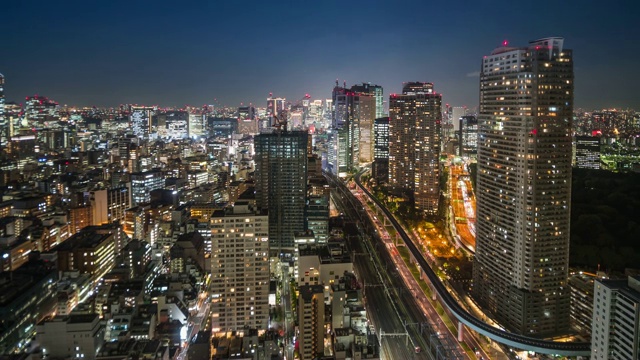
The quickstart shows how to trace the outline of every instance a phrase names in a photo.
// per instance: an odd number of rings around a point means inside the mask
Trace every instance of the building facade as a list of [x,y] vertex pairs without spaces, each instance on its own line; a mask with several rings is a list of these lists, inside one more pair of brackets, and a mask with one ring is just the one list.
[[516,48],[504,45],[483,58],[480,79],[480,96],[477,191],[477,225],[476,254],[473,272],[473,294],[476,300],[504,326],[512,331],[531,336],[542,337],[566,332],[569,327],[569,307],[570,293],[567,284],[568,273],[571,178],[571,132],[573,105],[573,74],[572,51],[563,48],[563,39],[554,37],[531,41],[528,47]]
[[152,171],[133,173],[131,175],[131,207],[150,202],[151,198],[151,191],[164,188],[165,181],[160,170],[153,170]]
[[373,177],[376,181],[385,183],[388,181],[389,173],[389,117],[375,118],[374,125],[374,160],[372,166],[372,171]]
[[575,165],[577,168],[600,169],[600,137],[594,136],[575,136]]
[[4,108],[5,108],[5,99],[4,90],[5,78],[0,72],[0,146],[4,147],[8,141],[10,135],[9,132],[9,127],[6,120]]
[[375,96],[364,93],[359,93],[345,87],[340,87],[337,83],[332,92],[332,118],[331,135],[328,156],[328,162],[331,172],[337,176],[344,177],[361,163],[371,162],[373,158],[373,124],[375,117]]
[[319,353],[323,353],[324,345],[324,325],[325,321],[324,296],[324,286],[320,285],[303,285],[299,287],[298,307],[299,349],[300,358],[304,360],[317,358]]
[[255,137],[255,176],[256,202],[258,207],[262,209],[268,209],[269,217],[269,237],[272,255],[278,256],[284,252],[292,252],[294,248],[294,234],[305,230],[305,215],[307,180],[307,149],[308,133],[301,131],[280,131],[272,133],[264,133]]
[[441,106],[442,95],[435,92],[431,83],[409,82],[404,85],[402,94],[391,94],[389,104],[389,184],[396,189],[407,191],[413,195],[416,208],[428,214],[437,214],[440,193],[439,188],[440,171],[439,166],[440,144],[440,131],[442,115]]
[[214,213],[210,221],[212,248],[211,266],[213,303],[212,304],[213,322],[212,327],[214,332],[241,330],[247,328],[267,329],[269,317],[269,218],[265,211],[260,211],[254,208],[246,201],[237,201],[234,206]]
[[591,345],[591,358],[595,360],[620,359],[640,359],[640,277],[630,277],[626,280],[596,280],[594,292],[593,313]]

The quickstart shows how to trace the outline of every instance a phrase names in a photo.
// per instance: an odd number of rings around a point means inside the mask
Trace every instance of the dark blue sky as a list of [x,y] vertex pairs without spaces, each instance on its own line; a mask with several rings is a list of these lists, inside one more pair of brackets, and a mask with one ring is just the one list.
[[507,38],[513,46],[525,46],[529,40],[549,36],[565,36],[565,46],[574,50],[576,85],[576,107],[597,108],[608,106],[640,108],[639,86],[640,82],[640,4],[635,1],[351,1],[136,1],[9,1],[3,2],[0,20],[0,72],[6,76],[5,94],[8,100],[20,101],[27,95],[44,94],[64,104],[110,106],[125,103],[154,104],[170,106],[213,104],[215,98],[219,104],[234,106],[247,101],[264,107],[269,91],[294,101],[309,92],[314,99],[329,97],[336,78],[351,84],[364,81],[383,85],[386,94],[400,92],[402,81],[430,81],[444,96],[444,101],[453,105],[477,106],[478,97],[478,72],[481,58]]

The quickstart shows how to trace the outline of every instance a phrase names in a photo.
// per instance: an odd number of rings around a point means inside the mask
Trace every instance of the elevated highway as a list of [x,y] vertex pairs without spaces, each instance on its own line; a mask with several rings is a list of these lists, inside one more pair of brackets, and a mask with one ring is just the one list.
[[554,354],[568,356],[590,356],[590,344],[580,342],[557,342],[529,337],[509,332],[492,326],[475,317],[464,309],[449,292],[440,279],[427,263],[420,251],[387,208],[365,188],[360,181],[361,172],[354,177],[356,184],[386,215],[429,280],[441,301],[458,320],[471,329],[493,340],[511,347],[544,354]]

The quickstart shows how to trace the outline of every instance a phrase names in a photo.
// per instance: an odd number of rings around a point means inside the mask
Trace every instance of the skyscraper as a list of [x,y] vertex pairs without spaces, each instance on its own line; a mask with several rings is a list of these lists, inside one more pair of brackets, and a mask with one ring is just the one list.
[[388,181],[389,173],[389,117],[375,118],[374,125],[374,161],[372,165],[372,170],[373,176],[377,181],[386,183]]
[[459,121],[459,130],[457,134],[459,139],[458,144],[459,156],[463,157],[463,156],[476,158],[477,154],[478,123],[476,117],[472,115],[462,116]]
[[373,158],[373,124],[375,112],[375,98],[371,95],[354,92],[353,89],[348,89],[344,86],[340,88],[336,82],[332,95],[332,127],[330,148],[328,156],[328,160],[332,173],[343,178],[361,162],[371,162]]
[[414,197],[416,208],[429,214],[437,214],[439,198],[439,167],[440,129],[442,116],[441,107],[442,95],[435,92],[432,83],[410,82],[405,84],[401,95],[394,94],[390,95],[389,110],[390,115],[389,126],[389,184],[396,189],[410,192]]
[[265,211],[261,211],[254,208],[246,201],[238,201],[232,207],[214,212],[210,220],[212,246],[213,252],[211,261],[213,304],[212,302],[213,320],[212,328],[214,332],[232,330],[241,330],[245,328],[266,329],[268,325],[269,313],[269,264],[268,217]]
[[565,332],[569,326],[569,288],[567,284],[568,273],[571,165],[571,131],[573,104],[573,67],[571,50],[563,49],[563,38],[552,37],[533,41],[525,48],[508,47],[506,42],[483,59],[480,78],[480,95],[477,192],[477,231],[473,294],[477,301],[508,329],[519,333],[540,337]]
[[8,140],[9,134],[9,128],[7,124],[4,112],[5,99],[4,92],[4,86],[5,80],[4,76],[0,72],[0,145],[4,146]]
[[258,207],[269,211],[269,234],[270,246],[272,255],[278,255],[284,252],[293,252],[294,246],[294,233],[305,231],[305,216],[307,177],[307,148],[308,134],[303,131],[286,131],[278,130],[272,133],[264,133],[255,137],[255,156],[256,168],[255,172],[256,184],[256,202]]
[[378,85],[373,85],[369,83],[362,83],[351,87],[351,90],[358,93],[365,94],[369,95],[374,97],[375,101],[375,119],[380,118],[385,116],[384,107],[384,99],[383,90],[382,86]]

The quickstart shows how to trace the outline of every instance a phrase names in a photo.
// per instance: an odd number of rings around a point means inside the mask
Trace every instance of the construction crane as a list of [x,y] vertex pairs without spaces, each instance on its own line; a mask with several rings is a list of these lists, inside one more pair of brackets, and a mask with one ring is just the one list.
[[273,122],[272,127],[276,129],[277,131],[281,131],[282,129],[287,130],[287,125],[286,112],[287,111],[283,110],[277,116],[274,111],[273,116]]

